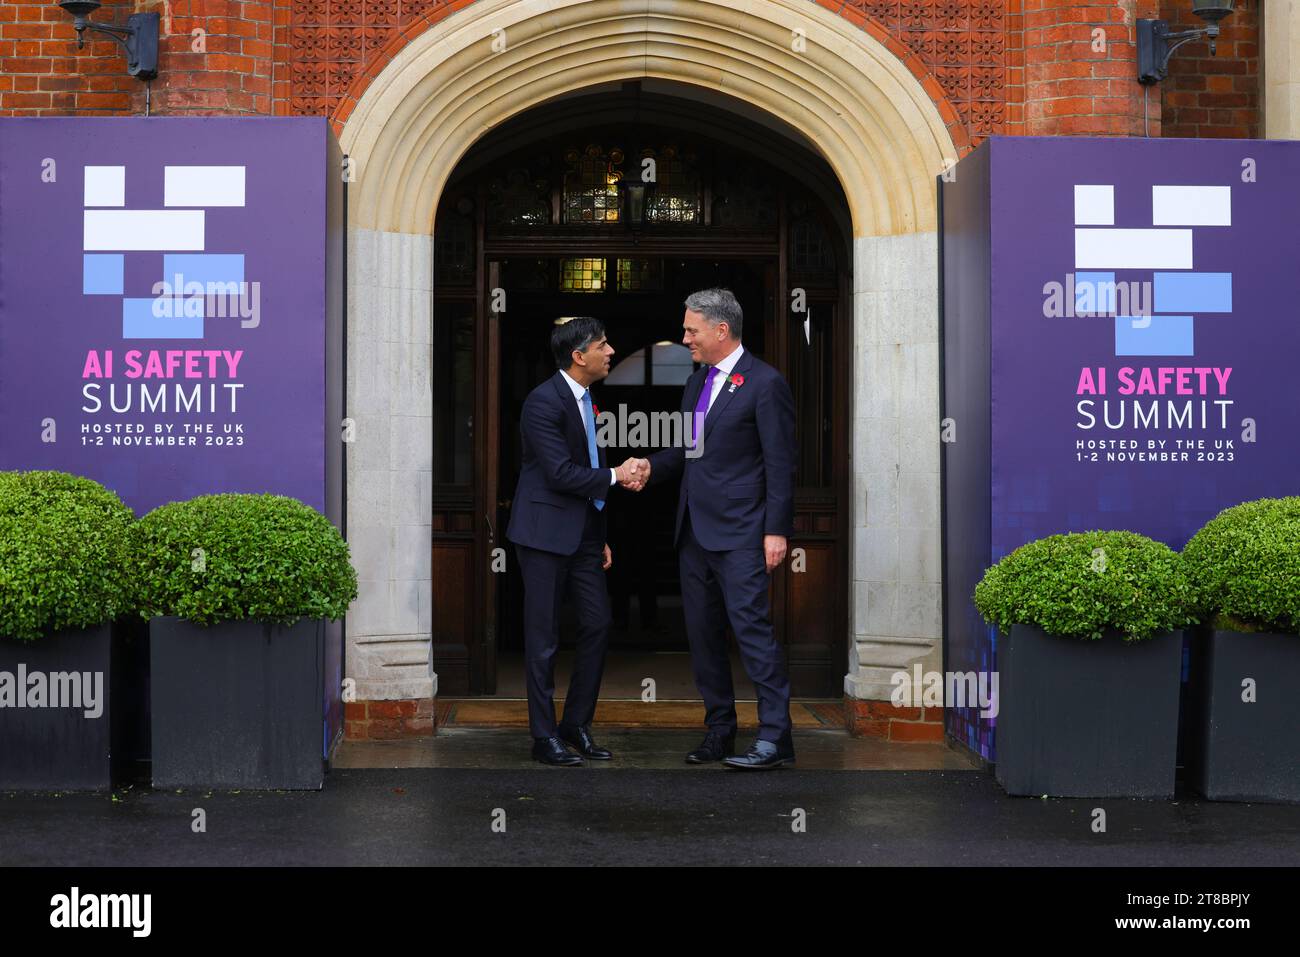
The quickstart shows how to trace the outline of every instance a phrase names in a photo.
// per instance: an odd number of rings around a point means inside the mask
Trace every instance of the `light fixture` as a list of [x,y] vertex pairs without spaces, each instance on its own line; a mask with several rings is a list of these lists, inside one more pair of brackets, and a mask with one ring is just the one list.
[[644,224],[647,201],[654,195],[654,181],[647,182],[633,181],[622,179],[618,184],[623,195],[625,217],[625,221],[634,226],[640,226]]
[[146,82],[156,77],[158,72],[159,16],[157,12],[132,14],[127,19],[127,27],[93,24],[87,18],[102,5],[98,0],[64,0],[58,5],[73,17],[78,39],[77,47],[82,50],[84,43],[84,32],[88,30],[106,34],[122,45],[127,55],[129,75]]
[[1156,84],[1167,77],[1169,59],[1178,48],[1193,40],[1204,37],[1208,40],[1211,56],[1216,52],[1215,42],[1219,34],[1219,21],[1233,13],[1233,0],[1192,0],[1193,13],[1206,22],[1206,27],[1181,32],[1171,33],[1167,22],[1159,19],[1138,19],[1137,25],[1138,82],[1144,84]]

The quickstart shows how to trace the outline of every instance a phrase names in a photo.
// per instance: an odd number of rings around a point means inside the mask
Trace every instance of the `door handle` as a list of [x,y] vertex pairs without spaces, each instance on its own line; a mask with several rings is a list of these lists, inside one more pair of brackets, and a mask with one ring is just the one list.
[[489,541],[494,543],[495,537],[495,531],[489,516],[485,513],[484,517],[489,531]]

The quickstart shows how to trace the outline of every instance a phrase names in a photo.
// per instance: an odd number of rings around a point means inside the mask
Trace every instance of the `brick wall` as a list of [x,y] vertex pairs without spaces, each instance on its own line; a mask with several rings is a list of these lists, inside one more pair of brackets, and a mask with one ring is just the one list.
[[938,707],[905,707],[897,706],[888,701],[860,700],[847,697],[843,700],[846,728],[854,736],[875,737],[894,742],[921,743],[941,743],[944,739],[944,720],[943,709]]
[[[1233,14],[1222,21],[1216,56],[1210,57],[1208,43],[1203,40],[1192,41],[1179,49],[1169,61],[1169,75],[1159,86],[1163,98],[1164,135],[1169,137],[1252,138],[1261,135],[1260,112],[1260,0],[1237,0]],[[1160,15],[1174,32],[1205,26],[1192,12],[1190,3],[1166,0],[1161,4]]]
[[[1156,0],[1097,0],[1023,0],[1023,43],[1025,63],[1025,133],[1029,135],[1112,135],[1141,136],[1144,132],[1144,100],[1142,86],[1136,82],[1135,18],[1156,16]],[[1145,108],[1151,136],[1160,136],[1160,97],[1152,94]]]
[[[1211,59],[1203,41],[1183,48],[1171,63],[1170,78],[1150,92],[1144,128],[1143,90],[1135,81],[1134,18],[1163,16],[1177,29],[1198,23],[1185,0],[809,0],[830,7],[865,29],[878,30],[946,100],[973,145],[991,133],[1043,135],[1144,135],[1201,136],[1253,136],[1259,134],[1259,0],[1239,0],[1238,10],[1226,20],[1218,57]],[[130,12],[156,10],[162,17],[161,72],[152,89],[152,111],[157,114],[335,114],[356,77],[378,70],[399,35],[461,7],[467,0],[107,0],[91,20],[123,26]],[[77,52],[70,18],[53,3],[10,3],[0,0],[0,115],[143,114],[145,85],[125,75],[125,58],[118,44],[106,37],[91,39]],[[1105,50],[1093,47],[1095,28],[1105,31]]]
[[345,703],[345,737],[350,740],[389,739],[434,735],[437,725],[437,706],[434,698],[383,701],[377,700],[358,701]]
[[[275,29],[277,22],[287,31],[290,0],[108,0],[91,17],[91,22],[125,27],[128,15],[139,11],[160,13],[160,72],[151,87],[151,112],[158,114],[270,114],[277,54]],[[71,17],[54,3],[5,3],[0,0],[0,115],[127,115],[145,112],[145,83],[127,76],[125,52],[113,39],[86,31],[84,48],[78,51]],[[279,58],[287,61],[288,35],[281,33],[284,50]]]

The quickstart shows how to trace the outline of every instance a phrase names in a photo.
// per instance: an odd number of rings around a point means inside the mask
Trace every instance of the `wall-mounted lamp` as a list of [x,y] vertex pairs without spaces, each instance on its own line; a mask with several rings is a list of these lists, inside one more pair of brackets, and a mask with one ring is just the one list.
[[634,226],[644,225],[647,202],[653,197],[655,183],[649,182],[629,181],[625,179],[618,182],[623,195],[625,215],[627,223]]
[[108,35],[122,45],[127,55],[129,75],[146,82],[156,77],[158,72],[159,14],[155,12],[129,15],[126,28],[89,23],[88,16],[102,5],[98,0],[64,0],[58,5],[73,16],[78,39],[77,48],[82,49],[84,42],[84,32],[88,30]]
[[1218,22],[1232,13],[1234,0],[1192,0],[1193,12],[1208,24],[1204,28],[1170,33],[1168,22],[1156,19],[1138,19],[1137,25],[1138,82],[1144,84],[1156,84],[1167,77],[1168,62],[1172,54],[1184,44],[1201,37],[1208,38],[1210,54],[1215,55],[1215,42],[1220,32]]

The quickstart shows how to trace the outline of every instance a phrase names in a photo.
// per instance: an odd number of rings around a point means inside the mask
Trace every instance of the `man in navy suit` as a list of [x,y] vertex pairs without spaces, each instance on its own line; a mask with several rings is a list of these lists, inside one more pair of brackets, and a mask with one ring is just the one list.
[[[705,702],[707,733],[701,746],[685,758],[690,763],[724,762],[727,767],[765,769],[795,763],[789,709],[789,679],[783,651],[775,639],[768,599],[769,575],[784,561],[792,529],[795,470],[794,404],[791,390],[779,372],[742,348],[742,308],[730,290],[711,288],[687,297],[682,339],[696,361],[704,364],[686,383],[681,412],[687,417],[686,436],[694,448],[673,447],[633,462],[642,483],[681,479],[676,525],[682,595],[696,684]],[[756,687],[760,726],[756,741],[746,755],[734,756],[737,719],[725,630],[729,620],[747,673]]]
[[[533,758],[551,765],[581,765],[584,757],[605,761],[613,755],[593,742],[589,726],[594,715],[605,660],[611,616],[603,571],[613,563],[606,539],[605,507],[611,486],[617,481],[638,489],[633,465],[607,468],[605,451],[596,443],[595,410],[588,387],[607,376],[613,351],[600,320],[579,316],[555,327],[550,345],[559,371],[529,393],[521,410],[522,462],[506,537],[514,543],[524,585],[525,662],[530,731],[534,739]],[[561,723],[557,725],[554,704],[554,657],[558,646],[560,604],[567,589],[575,599],[579,621],[574,665]],[[566,742],[577,748],[578,755],[564,747]]]

